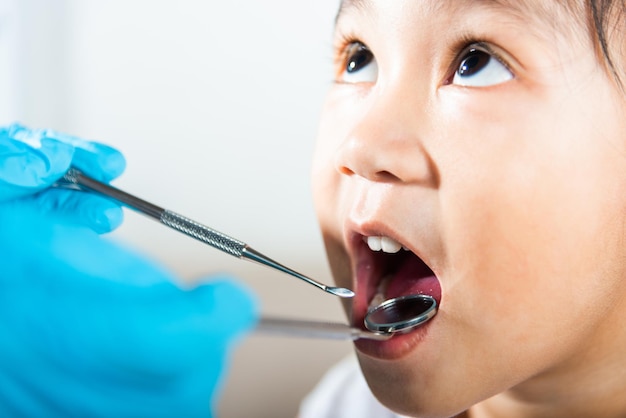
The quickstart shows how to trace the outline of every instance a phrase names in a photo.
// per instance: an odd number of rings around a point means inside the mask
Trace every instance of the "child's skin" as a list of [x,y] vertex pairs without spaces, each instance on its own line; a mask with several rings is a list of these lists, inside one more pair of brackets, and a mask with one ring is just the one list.
[[[352,0],[343,2],[336,25],[335,80],[323,110],[313,171],[315,201],[333,273],[338,285],[354,288],[358,294],[346,311],[359,327],[378,282],[398,261],[384,265],[362,240],[362,236],[389,236],[416,254],[435,272],[436,279],[420,267],[416,257],[392,276],[387,296],[416,292],[430,293],[441,303],[437,316],[418,331],[383,342],[357,341],[356,350],[363,372],[375,396],[393,411],[412,416],[449,417],[458,414],[471,417],[626,417],[626,95],[607,66],[590,30],[584,5],[574,1]],[[618,72],[625,68],[624,52],[614,48],[613,60]],[[622,17],[608,42],[624,42]],[[469,68],[458,73],[464,60]]]

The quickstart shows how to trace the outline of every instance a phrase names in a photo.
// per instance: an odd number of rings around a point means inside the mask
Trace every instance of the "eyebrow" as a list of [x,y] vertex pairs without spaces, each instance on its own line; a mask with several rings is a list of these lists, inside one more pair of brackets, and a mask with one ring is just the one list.
[[370,0],[341,0],[338,11],[335,18],[335,24],[339,20],[342,15],[346,13],[347,10],[354,8],[360,10],[364,10],[370,6]]

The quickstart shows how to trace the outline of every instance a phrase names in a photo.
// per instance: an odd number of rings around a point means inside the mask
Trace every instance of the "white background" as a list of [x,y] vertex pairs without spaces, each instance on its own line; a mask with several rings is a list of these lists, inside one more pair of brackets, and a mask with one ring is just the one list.
[[[331,33],[338,1],[242,0],[236,1],[166,0],[0,0],[0,123],[5,124],[17,120],[31,127],[50,128],[114,145],[127,156],[128,170],[113,184],[157,204],[176,211],[244,241],[276,259],[323,282],[331,282],[312,206],[309,173],[318,117],[324,94],[331,81]],[[295,417],[300,399],[309,391],[325,369],[352,349],[350,343],[251,336],[234,352],[219,406],[220,417]],[[220,272],[235,276],[255,291],[265,314],[345,321],[337,299],[292,278],[231,257],[182,236],[129,211],[124,225],[111,236],[135,247],[167,266],[185,281]]]

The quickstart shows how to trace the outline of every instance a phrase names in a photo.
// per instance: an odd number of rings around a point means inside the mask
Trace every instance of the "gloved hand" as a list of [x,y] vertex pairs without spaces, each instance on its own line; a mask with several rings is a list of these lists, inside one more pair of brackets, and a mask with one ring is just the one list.
[[112,201],[94,194],[53,188],[48,187],[57,180],[73,165],[98,180],[108,182],[121,174],[125,167],[125,160],[120,152],[108,146],[48,130],[33,130],[15,124],[5,128],[0,128],[0,203],[20,198],[29,199],[33,205],[45,212],[53,212],[71,214],[70,222],[88,226],[100,233],[112,231],[122,222],[123,216],[120,206]]
[[42,213],[23,201],[0,203],[0,417],[184,417],[211,416],[211,406],[233,343],[255,324],[256,308],[248,293],[227,279],[214,280],[190,290],[183,290],[174,284],[174,278],[156,265],[84,227],[68,224],[64,219]]

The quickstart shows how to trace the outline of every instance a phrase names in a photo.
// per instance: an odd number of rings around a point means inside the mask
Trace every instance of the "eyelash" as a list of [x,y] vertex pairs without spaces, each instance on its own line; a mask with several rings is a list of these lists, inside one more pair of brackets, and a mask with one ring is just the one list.
[[502,64],[507,70],[513,74],[513,71],[507,60],[493,47],[491,43],[484,40],[469,36],[462,36],[457,42],[453,44],[449,51],[450,59],[447,60],[451,63],[451,67],[448,71],[448,75],[444,81],[444,84],[450,84],[465,55],[472,49],[477,49],[482,50],[487,53]]
[[352,50],[351,46],[356,44],[360,44],[366,46],[366,44],[360,40],[355,36],[345,34],[341,34],[337,40],[335,41],[333,49],[334,51],[333,55],[334,59],[333,68],[336,68],[335,80],[339,80],[340,76],[345,70],[348,61],[350,57],[349,54]]

